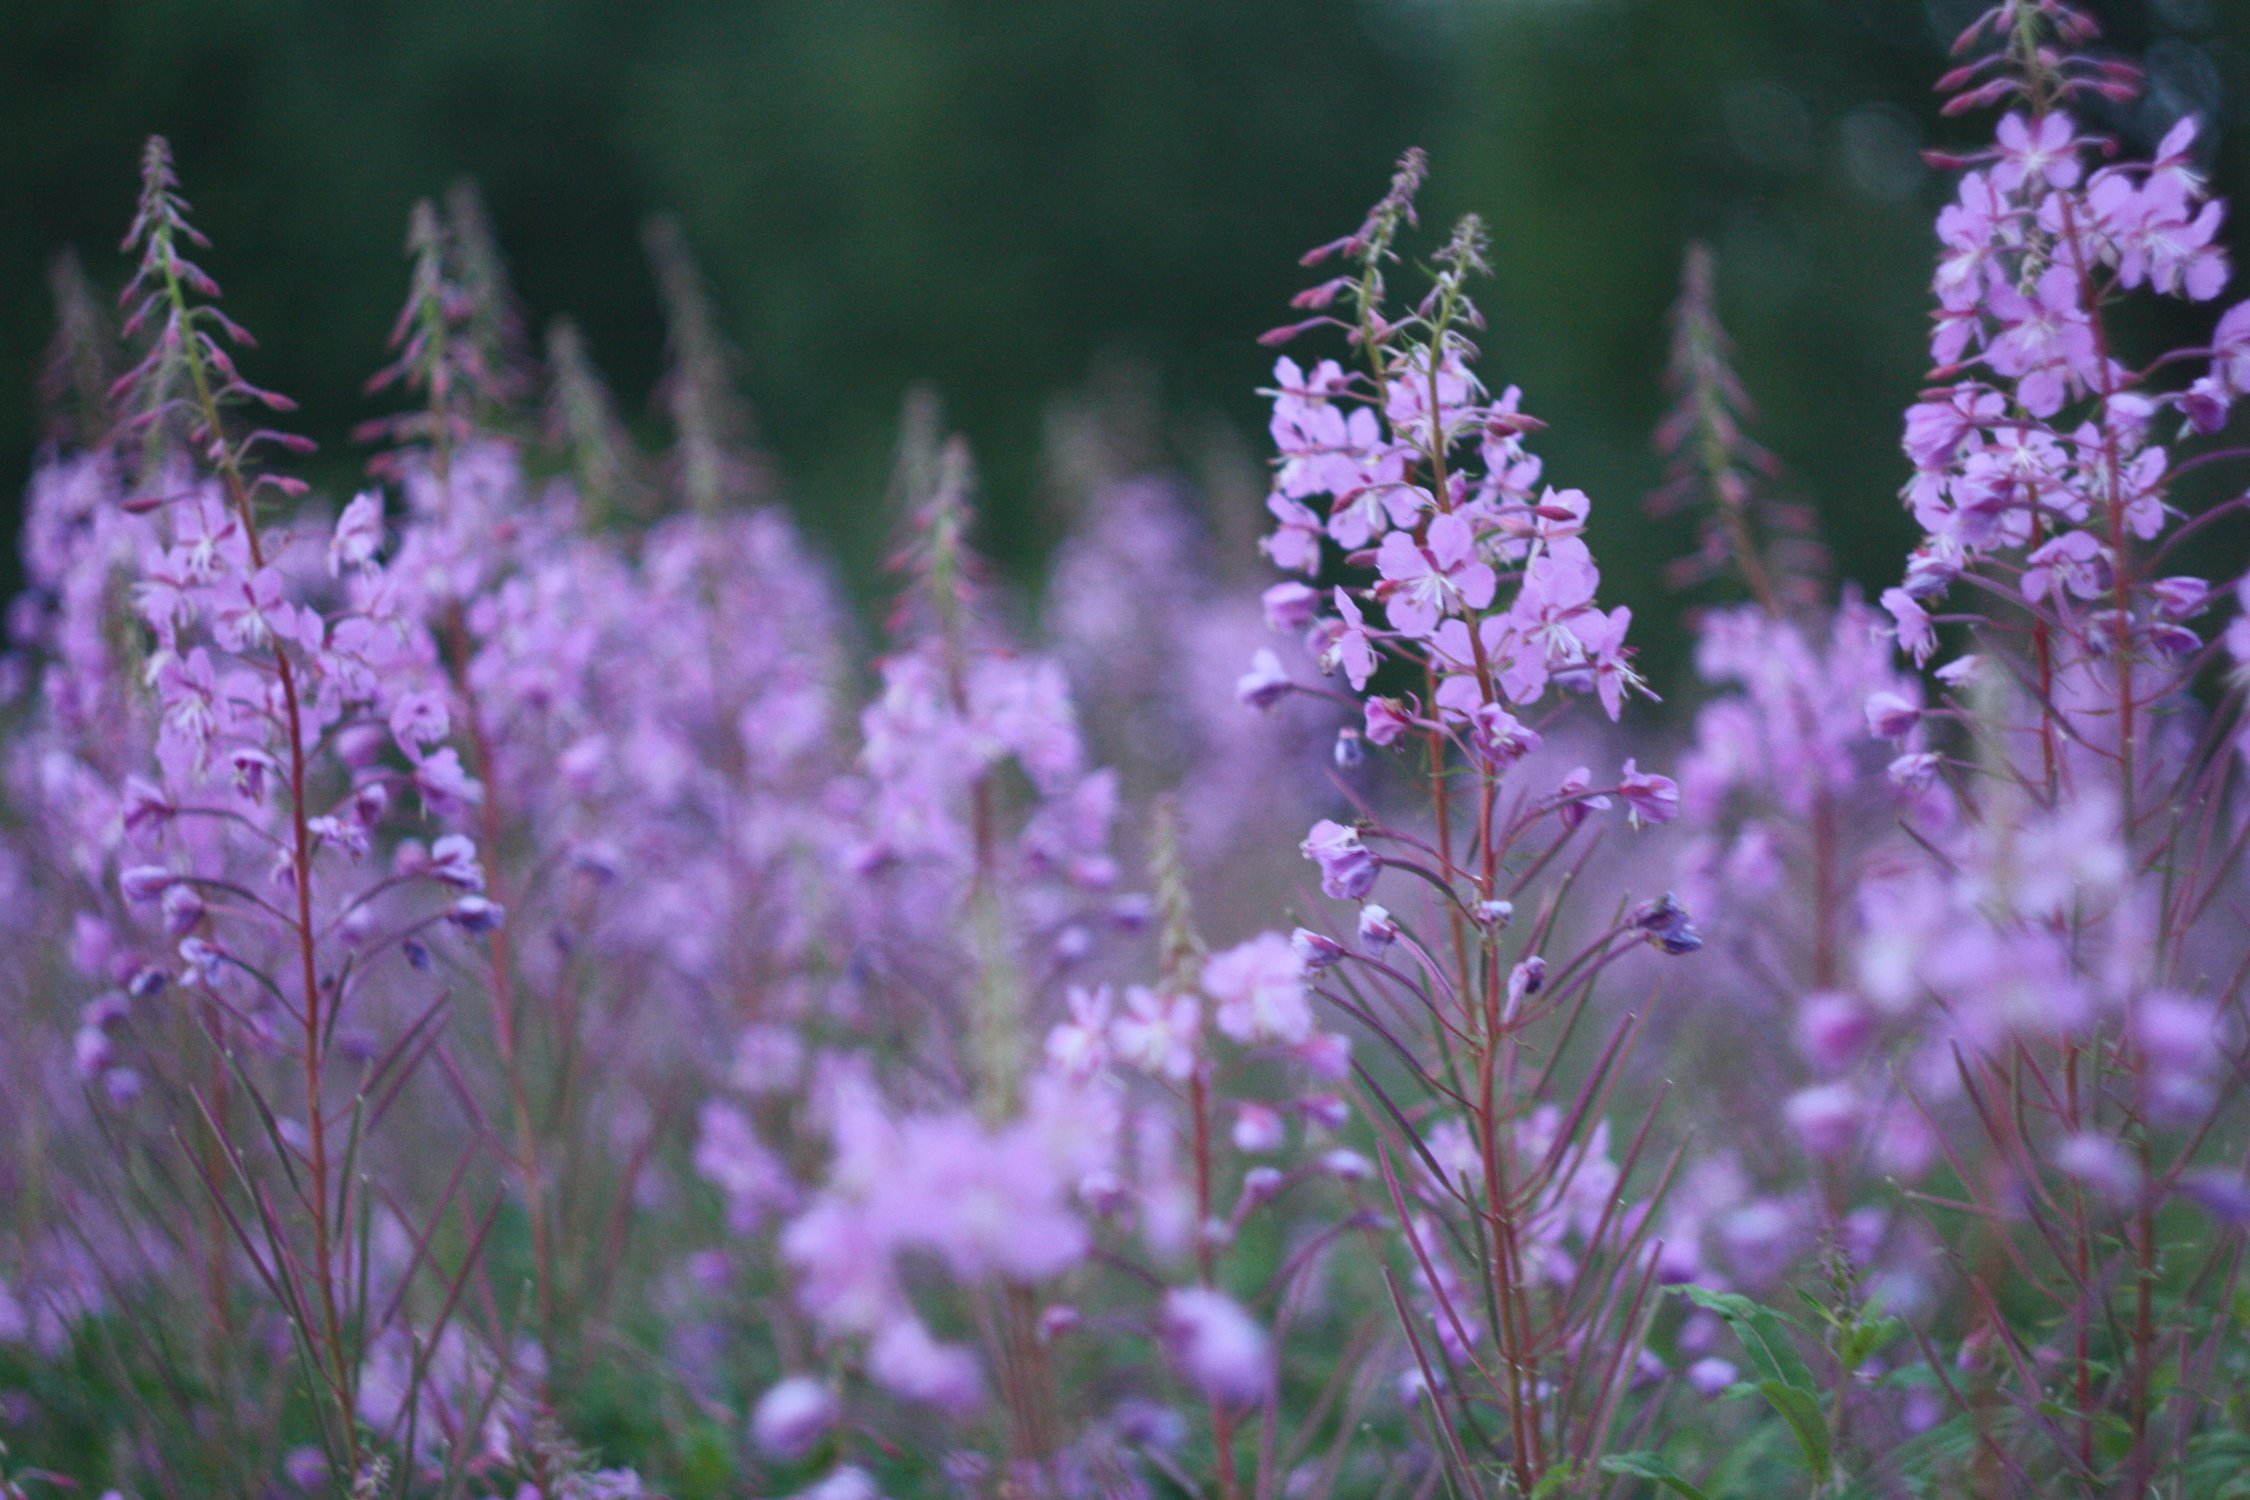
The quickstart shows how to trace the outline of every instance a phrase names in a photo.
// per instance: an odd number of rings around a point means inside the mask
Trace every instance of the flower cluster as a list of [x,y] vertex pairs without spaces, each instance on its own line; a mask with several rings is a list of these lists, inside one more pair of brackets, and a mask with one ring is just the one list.
[[6,657],[1,839],[0,1495],[69,1464],[90,1493],[592,1500],[698,1494],[1300,1497],[1386,1493],[2219,1494],[2241,1466],[2243,1338],[2227,1307],[2249,1226],[2242,888],[2250,585],[2193,550],[2241,511],[2222,434],[2250,385],[2250,303],[2219,312],[2210,341],[2142,357],[2128,300],[2218,301],[2229,278],[2191,121],[2137,153],[2116,109],[2138,84],[2064,0],[2005,0],[1968,29],[1948,109],[2000,108],[1940,219],[1933,371],[1904,428],[1917,549],[1877,606],[1837,584],[1728,359],[1714,258],[1692,251],[1676,317],[1661,510],[1697,505],[1699,605],[1677,741],[1649,725],[1629,608],[1605,596],[1589,496],[1547,481],[1521,393],[1482,374],[1484,229],[1464,219],[1401,291],[1427,164],[1411,152],[1356,231],[1316,250],[1273,371],[1265,536],[1234,547],[1223,464],[1186,480],[1125,409],[1064,408],[1053,458],[1078,508],[1040,596],[1019,601],[979,562],[969,452],[912,396],[897,463],[903,589],[873,653],[731,388],[735,360],[677,225],[649,231],[671,353],[646,454],[568,324],[534,348],[472,192],[418,208],[365,489],[333,503],[288,476],[287,400],[250,384],[161,140],[146,157],[120,357],[80,278],[60,273],[51,437],[32,478]]

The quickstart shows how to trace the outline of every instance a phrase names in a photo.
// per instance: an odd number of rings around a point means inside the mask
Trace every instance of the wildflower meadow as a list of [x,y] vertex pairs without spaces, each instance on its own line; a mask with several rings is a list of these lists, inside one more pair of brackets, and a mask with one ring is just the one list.
[[[890,463],[891,599],[870,614],[799,526],[734,380],[740,363],[680,227],[645,236],[667,335],[660,452],[637,438],[571,325],[533,332],[473,190],[414,210],[390,348],[373,351],[357,493],[319,488],[192,209],[196,162],[151,138],[116,266],[63,264],[0,695],[0,1497],[1200,1498],[2250,1497],[2250,784],[2250,580],[2241,575],[2250,348],[2192,115],[2141,155],[2102,123],[2142,85],[2071,2],[2003,0],[1962,34],[1947,75],[1927,377],[1900,414],[1895,490],[1919,534],[1875,598],[1850,585],[1767,449],[1719,312],[1725,260],[1683,245],[1657,495],[1589,495],[1541,464],[1541,421],[1478,312],[1494,225],[1426,222],[1419,149],[1304,264],[1291,308],[1240,310],[1272,364],[1258,486],[1205,485],[1145,459],[1113,403],[1072,407],[1048,435],[1072,520],[1038,590],[980,560],[977,462],[930,391],[906,398]],[[1591,515],[1692,515],[1681,677],[1653,681],[1588,537]]]

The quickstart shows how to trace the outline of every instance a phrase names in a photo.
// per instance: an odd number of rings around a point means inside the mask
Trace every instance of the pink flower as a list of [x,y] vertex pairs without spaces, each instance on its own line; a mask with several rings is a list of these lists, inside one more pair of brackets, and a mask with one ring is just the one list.
[[1431,518],[1424,541],[1418,545],[1407,532],[1395,531],[1385,536],[1376,561],[1385,582],[1381,591],[1393,626],[1411,637],[1424,638],[1434,632],[1441,617],[1462,609],[1481,610],[1491,603],[1498,583],[1493,569],[1476,557],[1475,536],[1468,522],[1457,514],[1447,513]]
[[1236,699],[1247,707],[1262,710],[1269,708],[1291,689],[1292,683],[1278,656],[1270,648],[1259,648],[1253,656],[1250,669],[1236,680]]
[[1268,508],[1278,522],[1276,529],[1260,542],[1261,547],[1278,568],[1310,575],[1317,573],[1321,562],[1321,523],[1315,513],[1298,501],[1276,493],[1268,498]]
[[1131,986],[1125,993],[1125,1013],[1111,1024],[1110,1042],[1118,1059],[1151,1074],[1180,1082],[1194,1071],[1201,1024],[1201,1010],[1193,995],[1165,995],[1144,986]]
[[1203,1396],[1227,1406],[1248,1407],[1263,1398],[1272,1376],[1272,1358],[1266,1333],[1239,1304],[1217,1290],[1194,1286],[1174,1288],[1166,1294],[1159,1327],[1162,1345],[1174,1366]]
[[2045,270],[2027,297],[2005,282],[1995,283],[1988,292],[1988,303],[2002,330],[1988,348],[1986,359],[1995,372],[2015,380],[2018,401],[2034,416],[2047,417],[2060,410],[2072,381],[2091,385],[2099,376],[2100,360],[2089,316],[2082,303],[2082,282],[2077,268],[2057,264]]
[[1669,778],[1657,774],[1639,772],[1635,760],[1629,758],[1624,764],[1617,792],[1627,807],[1629,819],[1636,827],[1643,823],[1660,824],[1669,822],[1677,814],[1679,797],[1677,785]]
[[1339,900],[1359,900],[1372,888],[1381,869],[1381,860],[1363,845],[1358,831],[1324,818],[1313,826],[1300,846],[1302,856],[1313,861],[1320,867],[1324,894]]
[[1595,812],[1608,810],[1613,804],[1607,795],[1591,794],[1591,767],[1580,766],[1575,768],[1558,784],[1555,795],[1558,803],[1558,815],[1565,828],[1576,828]]
[[1498,704],[1479,704],[1471,716],[1471,743],[1478,753],[1495,766],[1505,768],[1538,749],[1543,740],[1539,735]]
[[971,1415],[984,1400],[984,1379],[974,1354],[963,1347],[938,1343],[918,1318],[904,1314],[887,1324],[869,1347],[868,1373],[877,1383],[904,1399],[930,1405],[958,1418]]
[[786,1462],[800,1461],[841,1418],[841,1406],[830,1386],[810,1376],[791,1376],[776,1384],[762,1396],[752,1414],[751,1429],[754,1442],[765,1455]]
[[1287,936],[1269,931],[1210,958],[1204,967],[1203,984],[1215,1003],[1215,1025],[1230,1038],[1247,1043],[1299,1043],[1310,1035],[1313,1023],[1304,981],[1303,967]]
[[1072,985],[1066,997],[1072,1019],[1053,1028],[1047,1039],[1046,1054],[1050,1063],[1067,1076],[1084,1081],[1106,1065],[1108,1032],[1113,995],[1108,985],[1091,988]]
[[2080,599],[2094,599],[2110,591],[2112,576],[2107,550],[2094,535],[2081,531],[2066,531],[2029,554],[2020,590],[2027,601],[2038,604],[2064,588]]
[[1276,1110],[1263,1104],[1243,1103],[1238,1108],[1232,1135],[1235,1146],[1246,1153],[1261,1154],[1278,1149],[1284,1142],[1286,1134],[1283,1116]]
[[1324,671],[1340,665],[1355,692],[1363,692],[1377,665],[1377,656],[1366,630],[1363,614],[1357,604],[1342,587],[1334,589],[1333,599],[1341,619],[1334,627],[1331,643],[1322,660]]
[[1857,1142],[1865,1121],[1865,1106],[1848,1085],[1838,1083],[1815,1086],[1793,1094],[1784,1105],[1784,1117],[1808,1154],[1819,1160],[1833,1162],[1847,1156]]
[[1920,707],[1897,692],[1883,691],[1871,694],[1864,705],[1869,736],[1879,739],[1901,739],[1911,732],[1920,720]]
[[1305,584],[1291,580],[1270,587],[1264,591],[1261,602],[1268,625],[1275,630],[1293,631],[1301,629],[1312,622],[1317,609],[1318,593]]
[[1916,599],[1902,588],[1892,588],[1883,592],[1880,603],[1893,617],[1899,646],[1910,654],[1918,665],[1926,663],[1936,646],[1936,634],[1931,618]]
[[389,726],[400,748],[410,755],[415,755],[446,738],[451,731],[450,718],[444,695],[429,689],[418,689],[401,694],[393,703],[389,716]]
[[2250,300],[2230,307],[2219,319],[2214,329],[2212,376],[2225,391],[2235,395],[2250,394]]
[[2077,183],[2081,173],[2075,152],[2075,124],[2067,114],[2055,111],[2029,123],[2021,113],[2011,113],[2000,122],[1997,133],[1999,163],[1992,171],[1992,181],[2002,192],[2015,192],[2024,182],[2037,177],[2053,188],[2069,188]]
[[1388,698],[1376,697],[1367,700],[1364,712],[1365,736],[1369,743],[1387,748],[1413,727],[1413,721],[1396,701]]
[[331,576],[340,576],[345,570],[370,568],[375,562],[382,542],[382,502],[379,493],[368,491],[355,496],[338,517],[328,552],[328,568]]
[[1592,657],[1594,689],[1608,717],[1613,723],[1620,719],[1627,689],[1641,684],[1641,680],[1629,663],[1633,651],[1624,642],[1631,619],[1630,607],[1618,606],[1604,615],[1599,611],[1589,611],[1589,621],[1578,631],[1583,647]]

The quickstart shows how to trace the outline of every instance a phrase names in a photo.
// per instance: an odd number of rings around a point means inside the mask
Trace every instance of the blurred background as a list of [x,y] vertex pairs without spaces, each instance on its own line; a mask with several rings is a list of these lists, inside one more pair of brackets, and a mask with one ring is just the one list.
[[[678,213],[744,361],[744,382],[802,519],[870,598],[887,530],[882,498],[902,391],[933,380],[983,464],[986,548],[1031,583],[1060,530],[1041,456],[1052,403],[1124,369],[1154,400],[1178,462],[1217,445],[1262,458],[1260,330],[1284,320],[1302,249],[1353,228],[1404,145],[1427,146],[1434,168],[1425,221],[1480,211],[1495,238],[1485,373],[1554,424],[1541,443],[1551,479],[1589,490],[1611,597],[1636,606],[1658,671],[1668,656],[1663,561],[1689,549],[1689,523],[1646,523],[1668,306],[1687,240],[1707,238],[1719,253],[1719,299],[1793,495],[1815,502],[1848,572],[1878,584],[1894,577],[1909,532],[1899,510],[1898,414],[1922,371],[1938,179],[1917,157],[1924,146],[1973,146],[1990,121],[1939,121],[1929,86],[1978,0],[554,0],[333,4],[296,0],[3,0],[0,35],[0,473],[25,475],[37,437],[33,379],[52,318],[43,268],[66,245],[114,287],[142,136],[169,133],[232,314],[263,337],[246,373],[301,400],[299,426],[324,444],[311,477],[341,489],[360,472],[349,428],[378,409],[362,393],[406,284],[401,242],[409,205],[465,175],[478,181],[534,317],[573,314],[628,411],[644,422],[664,340],[639,228],[658,209]],[[2215,119],[2203,148],[2221,190],[2241,200],[2250,172],[2250,5],[2237,0],[2114,0],[2100,6],[2115,45],[2150,69],[2149,100],[2100,124],[2145,145],[2184,110]],[[12,536],[18,481],[0,485]]]

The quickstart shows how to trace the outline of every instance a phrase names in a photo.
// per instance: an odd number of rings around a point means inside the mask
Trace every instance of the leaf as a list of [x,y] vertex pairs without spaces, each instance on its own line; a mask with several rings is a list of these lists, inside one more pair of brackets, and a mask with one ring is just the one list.
[[1841,1358],[1848,1369],[1856,1372],[1875,1354],[1903,1333],[1904,1323],[1895,1317],[1880,1317],[1854,1323],[1846,1332],[1842,1341]]
[[1739,1294],[1717,1292],[1687,1283],[1678,1290],[1698,1306],[1719,1314],[1733,1327],[1752,1364],[1765,1379],[1814,1395],[1818,1389],[1791,1336],[1789,1325],[1776,1311]]
[[1813,1392],[1776,1381],[1759,1382],[1758,1390],[1790,1426],[1797,1438],[1817,1482],[1825,1483],[1831,1470],[1831,1442],[1824,1415],[1817,1397]]
[[1663,1485],[1689,1500],[1711,1500],[1704,1491],[1681,1475],[1666,1459],[1656,1452],[1637,1452],[1609,1456],[1601,1459],[1600,1468],[1606,1473],[1646,1479]]

